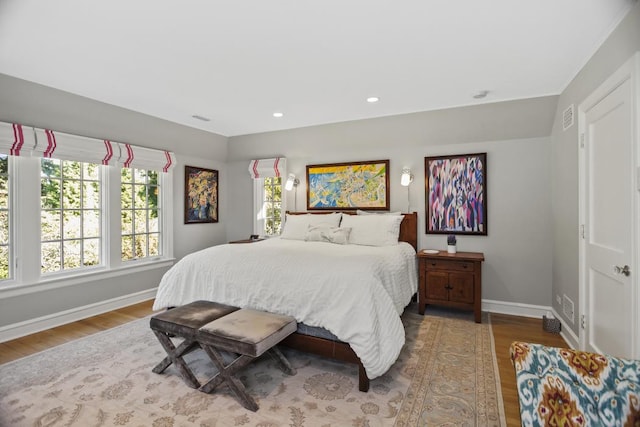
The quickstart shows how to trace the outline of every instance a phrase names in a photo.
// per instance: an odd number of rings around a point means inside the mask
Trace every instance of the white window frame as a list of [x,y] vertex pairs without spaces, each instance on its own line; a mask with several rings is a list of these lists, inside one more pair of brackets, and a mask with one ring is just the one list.
[[0,281],[0,299],[45,290],[72,285],[92,280],[99,280],[124,274],[130,274],[132,269],[141,271],[153,268],[168,266],[173,263],[173,209],[170,202],[173,198],[173,172],[159,172],[161,221],[161,256],[145,258],[129,261],[121,261],[121,244],[120,165],[101,166],[102,186],[102,221],[103,225],[102,244],[102,263],[98,266],[93,266],[42,274],[40,266],[41,261],[40,240],[40,157],[19,156],[9,156],[10,182],[10,224],[13,278]]
[[[262,237],[272,237],[277,235],[269,236],[265,236],[265,223],[264,208],[265,210],[264,202],[265,196],[264,185],[265,181],[264,178],[253,179],[253,234],[256,234]],[[281,208],[280,212],[281,218],[281,231],[284,224],[286,206],[285,208],[284,188],[285,180],[281,178]]]

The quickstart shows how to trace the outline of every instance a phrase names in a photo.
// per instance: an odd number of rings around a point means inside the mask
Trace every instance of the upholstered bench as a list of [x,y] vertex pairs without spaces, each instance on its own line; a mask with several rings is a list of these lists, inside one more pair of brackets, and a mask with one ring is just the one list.
[[510,349],[511,358],[515,368],[522,426],[636,426],[640,424],[640,361],[625,359],[570,349],[549,347],[521,342],[512,342]]
[[[222,317],[237,310],[239,308],[208,301],[197,301],[171,309],[153,316],[150,320],[150,326],[156,336],[168,355],[157,365],[153,368],[153,372],[160,374],[172,364],[176,367],[186,384],[193,388],[199,388],[200,384],[193,373],[184,360],[182,356],[198,347],[196,339],[196,334],[199,328],[214,320]],[[183,339],[182,343],[176,348],[168,336],[175,336]]]
[[[222,383],[226,383],[230,389],[238,398],[243,406],[249,410],[256,411],[258,406],[254,399],[247,393],[245,387],[234,375],[239,370],[253,361],[258,357],[267,352],[271,354],[284,372],[290,375],[295,375],[296,371],[292,367],[276,345],[296,330],[297,326],[296,321],[293,317],[281,315],[250,309],[241,309],[217,319],[201,327],[196,334],[196,339],[220,371],[206,383],[200,387],[201,391],[209,393]],[[239,356],[226,366],[221,351],[225,351]]]

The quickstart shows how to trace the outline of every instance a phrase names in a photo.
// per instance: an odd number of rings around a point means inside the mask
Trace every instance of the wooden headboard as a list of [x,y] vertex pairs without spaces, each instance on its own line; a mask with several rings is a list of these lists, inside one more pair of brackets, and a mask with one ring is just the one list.
[[[417,252],[417,212],[413,212],[411,213],[403,213],[404,218],[400,226],[399,241],[410,243]],[[313,214],[325,214],[334,213],[334,211],[326,211],[313,212],[293,212],[287,211],[286,213],[293,215],[306,214],[308,213]],[[344,214],[355,215],[357,211],[336,211]]]

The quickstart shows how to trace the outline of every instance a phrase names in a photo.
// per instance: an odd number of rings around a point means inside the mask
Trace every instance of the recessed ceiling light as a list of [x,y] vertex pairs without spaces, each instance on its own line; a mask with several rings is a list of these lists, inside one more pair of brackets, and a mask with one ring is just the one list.
[[486,97],[488,95],[489,91],[487,90],[482,90],[473,95],[473,98],[477,99],[481,99]]
[[200,115],[192,115],[192,118],[203,121],[208,122],[212,120],[208,118]]
[[375,103],[379,101],[380,100],[379,97],[371,96],[373,97],[369,97],[365,100],[369,103]]
[[283,117],[284,114],[281,112],[274,112],[273,115],[273,117],[279,118]]

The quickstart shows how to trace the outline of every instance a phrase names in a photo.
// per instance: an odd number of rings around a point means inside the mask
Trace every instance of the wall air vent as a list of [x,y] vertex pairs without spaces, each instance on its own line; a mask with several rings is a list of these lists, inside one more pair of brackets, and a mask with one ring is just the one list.
[[564,110],[563,115],[563,130],[566,130],[572,126],[573,126],[574,122],[574,104],[571,104],[568,108]]
[[563,300],[562,307],[563,313],[566,318],[573,323],[575,322],[574,308],[574,304],[572,300],[566,295],[563,295]]

